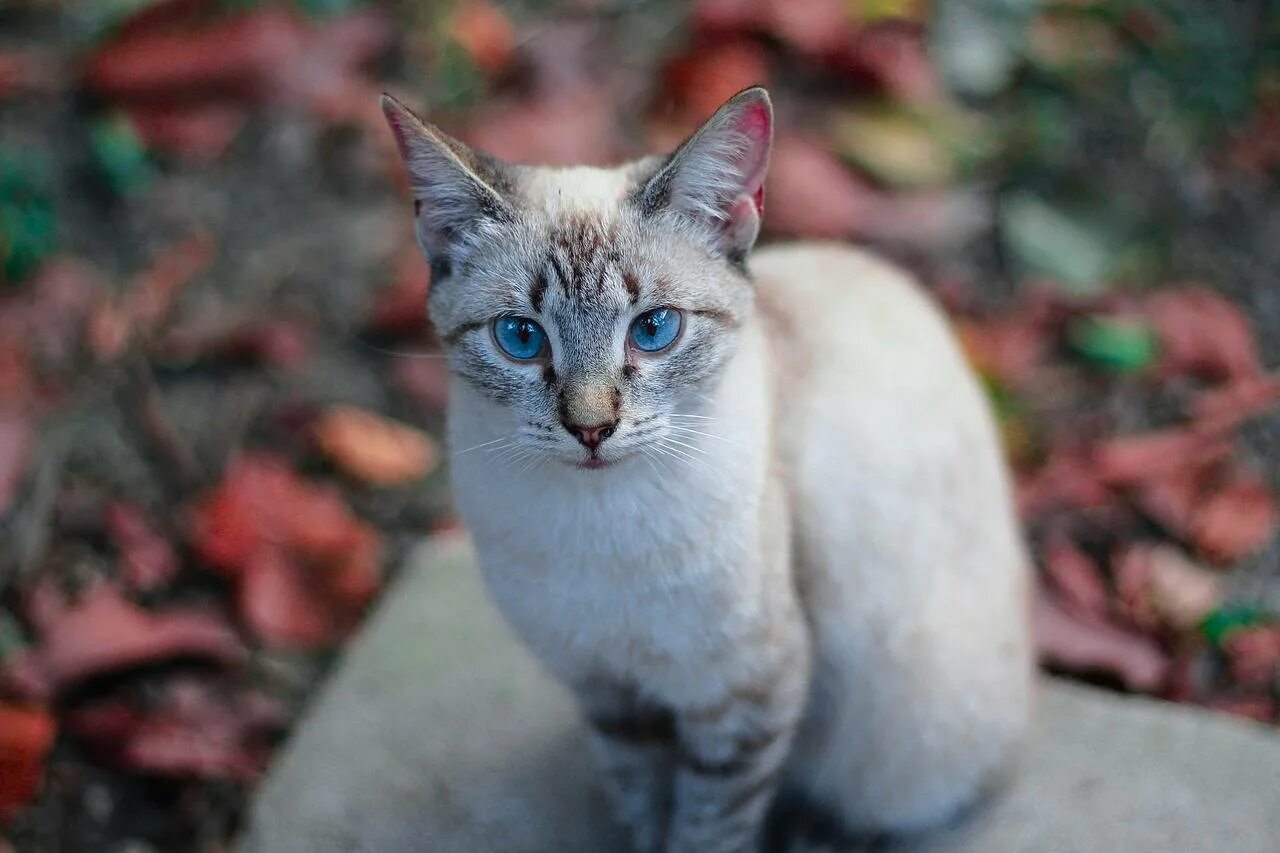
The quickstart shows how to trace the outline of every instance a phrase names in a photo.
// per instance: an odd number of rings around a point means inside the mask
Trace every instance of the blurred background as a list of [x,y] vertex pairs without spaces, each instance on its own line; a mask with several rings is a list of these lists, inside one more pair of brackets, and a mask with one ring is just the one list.
[[448,382],[423,311],[429,276],[411,237],[411,207],[376,95],[391,90],[460,138],[517,162],[602,164],[673,146],[729,95],[754,82],[770,86],[778,116],[764,238],[825,237],[867,243],[917,272],[947,308],[999,414],[1038,568],[1036,635],[1046,667],[1122,691],[1141,692],[1276,724],[1280,644],[1280,546],[1276,538],[1280,450],[1280,6],[1267,0],[517,0],[7,0],[0,9],[0,850],[225,850],[258,778],[337,653],[418,538],[453,531],[440,435]]

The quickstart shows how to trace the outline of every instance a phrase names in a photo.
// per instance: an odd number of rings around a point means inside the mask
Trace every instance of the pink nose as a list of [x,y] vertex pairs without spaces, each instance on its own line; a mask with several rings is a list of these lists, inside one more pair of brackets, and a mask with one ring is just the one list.
[[565,422],[565,428],[582,444],[590,450],[595,450],[605,440],[614,434],[618,421],[589,427]]

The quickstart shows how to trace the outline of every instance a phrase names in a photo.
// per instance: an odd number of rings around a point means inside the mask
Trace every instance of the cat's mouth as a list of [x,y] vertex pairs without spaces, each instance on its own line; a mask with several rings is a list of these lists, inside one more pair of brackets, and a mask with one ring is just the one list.
[[578,467],[593,470],[603,468],[610,464],[608,460],[595,456],[591,456],[578,463]]

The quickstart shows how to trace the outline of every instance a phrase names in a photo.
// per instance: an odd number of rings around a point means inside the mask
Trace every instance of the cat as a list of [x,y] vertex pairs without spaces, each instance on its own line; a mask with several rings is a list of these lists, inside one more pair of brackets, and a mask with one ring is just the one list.
[[382,104],[406,166],[415,202],[417,237],[433,272],[428,309],[452,369],[448,430],[457,507],[474,540],[488,594],[522,641],[577,700],[599,757],[608,798],[637,851],[708,853],[757,849],[774,799],[806,803],[850,833],[903,833],[939,825],[976,801],[1011,764],[1028,723],[1033,679],[1028,627],[1028,562],[991,413],[939,310],[907,275],[868,254],[837,244],[776,245],[749,256],[759,231],[773,126],[770,97],[758,86],[736,95],[669,156],[641,159],[612,169],[516,167],[467,148],[386,95]]

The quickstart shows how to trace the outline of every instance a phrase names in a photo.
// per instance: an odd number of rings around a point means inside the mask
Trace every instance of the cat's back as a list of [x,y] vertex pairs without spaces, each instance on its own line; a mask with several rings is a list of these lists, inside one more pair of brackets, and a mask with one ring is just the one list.
[[[805,397],[818,404],[831,395],[856,395],[865,404],[875,401],[921,413],[919,408],[952,407],[975,395],[976,388],[944,315],[920,285],[901,269],[866,251],[838,243],[794,243],[767,247],[755,253],[750,267],[758,287],[758,308],[783,380],[779,387],[783,404],[801,405]],[[845,398],[831,403],[853,403]]]

